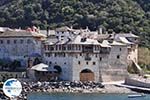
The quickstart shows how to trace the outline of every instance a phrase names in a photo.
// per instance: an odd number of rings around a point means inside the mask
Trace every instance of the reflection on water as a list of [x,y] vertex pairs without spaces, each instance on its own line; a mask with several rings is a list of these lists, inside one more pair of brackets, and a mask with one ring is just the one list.
[[33,94],[29,94],[28,96],[28,100],[150,100],[150,95],[146,95],[146,97],[130,98],[128,98],[128,94],[93,94],[95,93],[91,94],[83,94],[75,93],[77,94],[69,93],[49,93],[45,94],[44,92],[44,94],[40,93],[35,93]]

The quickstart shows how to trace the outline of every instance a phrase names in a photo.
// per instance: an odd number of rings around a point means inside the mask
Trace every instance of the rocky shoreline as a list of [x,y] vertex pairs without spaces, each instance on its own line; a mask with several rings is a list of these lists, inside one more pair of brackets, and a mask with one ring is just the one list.
[[[22,92],[18,98],[16,99],[19,100],[27,100],[27,95],[34,93],[137,93],[135,92],[130,90],[130,89],[122,87],[120,87],[110,84],[105,85],[105,86],[100,83],[90,82],[66,82],[62,81],[64,82],[21,82],[22,84]],[[3,99],[8,100],[10,100],[6,97],[5,97],[3,93],[0,94],[3,94]]]
[[46,93],[61,93],[59,92],[68,93],[134,93],[136,92],[132,91],[129,89],[122,87],[118,87],[114,85],[105,85],[105,86],[100,83],[90,82],[36,82],[38,83],[30,82],[22,82],[23,88],[22,94],[17,98],[20,100],[20,99],[23,100],[27,100],[27,95],[31,93],[35,93],[39,92]]

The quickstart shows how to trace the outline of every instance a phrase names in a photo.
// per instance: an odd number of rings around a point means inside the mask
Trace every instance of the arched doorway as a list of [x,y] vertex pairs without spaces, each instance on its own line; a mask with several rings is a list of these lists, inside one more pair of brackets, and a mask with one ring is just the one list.
[[85,69],[81,71],[80,74],[80,81],[94,81],[94,74],[91,70],[87,69]]
[[55,64],[54,69],[58,70],[57,71],[56,73],[58,74],[58,78],[57,76],[58,80],[62,80],[61,77],[62,72],[62,68],[60,66],[56,65]]
[[63,71],[62,70],[60,66],[56,65],[55,64],[54,69],[56,69],[59,74]]

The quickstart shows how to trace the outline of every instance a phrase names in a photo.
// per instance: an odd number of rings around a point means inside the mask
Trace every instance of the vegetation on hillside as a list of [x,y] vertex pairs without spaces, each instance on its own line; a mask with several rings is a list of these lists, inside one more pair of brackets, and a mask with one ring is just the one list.
[[150,0],[1,0],[0,5],[0,26],[5,26],[14,28],[18,28],[20,27],[25,28],[25,27],[34,25],[36,26],[40,26],[40,28],[45,29],[48,27],[53,28],[66,25],[71,27],[71,25],[75,28],[84,28],[88,25],[91,30],[95,30],[99,27],[101,27],[105,29],[105,30],[118,32],[127,32],[131,31],[136,34],[140,36],[141,36],[141,45],[145,46],[150,47]]
[[[139,60],[139,64],[144,67],[145,65],[150,65],[150,49],[147,48],[143,48],[143,47],[142,48],[139,48],[139,50],[138,51],[139,53],[138,54],[140,54],[138,56],[139,59],[138,60]],[[149,66],[150,67],[150,66]],[[149,69],[150,69],[150,68]]]
[[139,65],[141,66],[145,73],[146,73],[150,74],[150,49],[142,47],[139,48],[139,54],[138,52],[139,56],[138,54]]

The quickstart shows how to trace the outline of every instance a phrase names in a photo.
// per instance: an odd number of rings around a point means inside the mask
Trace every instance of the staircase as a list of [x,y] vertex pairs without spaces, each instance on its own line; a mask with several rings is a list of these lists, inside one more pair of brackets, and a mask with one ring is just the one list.
[[132,60],[132,61],[137,69],[140,75],[143,76],[144,73],[142,69],[136,62]]

